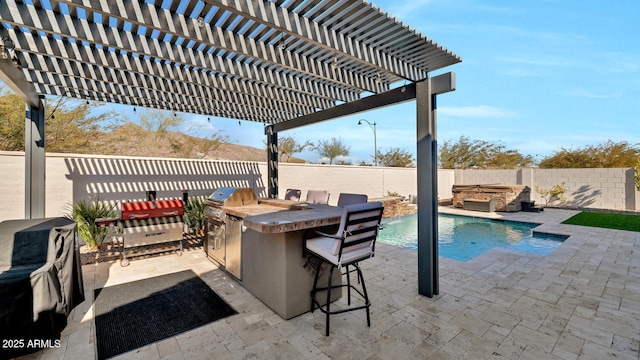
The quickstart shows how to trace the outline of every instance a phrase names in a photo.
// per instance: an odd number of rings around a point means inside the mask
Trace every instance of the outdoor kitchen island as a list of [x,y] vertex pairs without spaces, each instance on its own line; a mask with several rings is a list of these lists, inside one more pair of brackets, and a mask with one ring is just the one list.
[[[289,319],[309,311],[311,303],[310,294],[313,284],[313,274],[302,265],[306,259],[302,257],[303,235],[306,229],[316,228],[329,232],[335,232],[342,216],[342,208],[327,205],[299,203],[293,201],[273,199],[259,199],[257,204],[227,207],[224,208],[226,215],[242,218],[241,247],[241,276],[239,282],[250,292],[284,319]],[[340,272],[334,272],[332,284],[341,284]],[[326,283],[328,271],[321,275],[319,282]],[[334,292],[333,301],[341,297],[340,292]]]

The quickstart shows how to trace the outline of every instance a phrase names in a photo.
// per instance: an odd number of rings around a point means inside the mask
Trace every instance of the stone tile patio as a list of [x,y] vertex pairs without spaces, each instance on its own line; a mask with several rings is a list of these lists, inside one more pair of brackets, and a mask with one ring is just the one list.
[[[122,355],[122,359],[466,359],[639,359],[640,331],[640,233],[563,225],[559,223],[576,212],[567,210],[548,209],[541,213],[473,213],[473,215],[542,223],[538,231],[572,235],[548,257],[500,249],[495,249],[465,263],[440,257],[440,294],[432,298],[420,296],[417,290],[417,254],[413,251],[378,243],[376,257],[362,263],[372,302],[372,326],[367,328],[364,311],[332,316],[331,337],[324,337],[324,316],[318,311],[286,321],[274,313],[206,259],[201,249],[188,251],[181,257],[170,255],[132,261],[130,267],[122,268],[116,263],[101,263],[82,267],[87,300],[73,311],[62,337],[62,346],[23,357],[27,359],[90,359],[95,357],[95,340],[91,301],[94,289],[190,268],[237,310],[239,314]],[[457,209],[441,208],[441,212],[468,213]],[[344,297],[337,303],[346,304]]]

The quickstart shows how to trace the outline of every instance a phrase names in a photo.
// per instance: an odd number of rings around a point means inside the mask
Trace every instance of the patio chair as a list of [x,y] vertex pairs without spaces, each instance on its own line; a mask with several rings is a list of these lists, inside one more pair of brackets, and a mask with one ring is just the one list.
[[337,205],[339,207],[343,207],[347,205],[362,203],[366,203],[368,200],[368,195],[364,194],[340,193]]
[[[326,337],[330,332],[330,315],[362,309],[366,309],[367,324],[370,328],[370,316],[369,307],[371,306],[359,262],[374,256],[375,242],[379,231],[383,208],[381,202],[372,202],[348,205],[344,207],[338,231],[332,235],[311,229],[306,231],[303,237],[304,241],[303,256],[308,252],[322,260],[317,262],[313,286],[310,293],[311,299],[311,313],[316,307],[326,314]],[[331,289],[347,287],[347,307],[331,311]],[[347,284],[332,285],[331,279],[335,268],[340,269],[346,267]],[[322,263],[328,263],[330,267],[328,277],[328,283],[326,287],[318,287],[318,279]],[[352,264],[355,268],[362,291],[350,283],[349,268]],[[364,300],[364,305],[351,306],[351,288]],[[317,291],[326,291],[326,304],[322,306],[316,298]],[[319,237],[308,238],[314,234]]]
[[301,195],[301,190],[297,189],[287,189],[285,193],[284,200],[300,201]]
[[328,204],[330,194],[328,191],[322,190],[308,190],[307,195],[306,202],[312,204]]

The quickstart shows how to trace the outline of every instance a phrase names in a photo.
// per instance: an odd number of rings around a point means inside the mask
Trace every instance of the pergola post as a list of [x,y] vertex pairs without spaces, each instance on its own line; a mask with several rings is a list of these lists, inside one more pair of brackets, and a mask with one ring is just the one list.
[[416,83],[417,145],[417,175],[418,209],[418,286],[419,294],[431,297],[439,293],[438,237],[438,197],[437,174],[437,132],[436,109],[436,95],[455,90],[455,73],[447,73],[433,78],[429,78]]
[[418,284],[419,294],[431,297],[439,293],[438,244],[437,190],[437,151],[435,105],[435,95],[432,95],[430,87],[430,78],[416,83],[417,127],[417,180],[418,214]]
[[25,219],[45,218],[45,97],[40,95],[38,107],[26,105],[25,133]]
[[268,158],[267,162],[268,168],[268,197],[276,199],[278,198],[278,147],[277,132],[275,131],[273,126],[268,126],[264,129],[267,136],[267,140]]

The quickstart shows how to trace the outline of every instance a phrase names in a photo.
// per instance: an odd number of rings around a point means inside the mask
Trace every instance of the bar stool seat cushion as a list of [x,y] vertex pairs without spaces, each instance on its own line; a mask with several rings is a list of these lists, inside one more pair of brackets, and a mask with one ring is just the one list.
[[311,240],[307,240],[307,249],[334,265],[339,267],[343,264],[348,264],[372,257],[373,252],[369,244],[364,243],[364,247],[357,248],[349,251],[343,251],[342,259],[339,259],[337,254],[332,253],[335,246],[336,239],[325,237],[319,237]]

